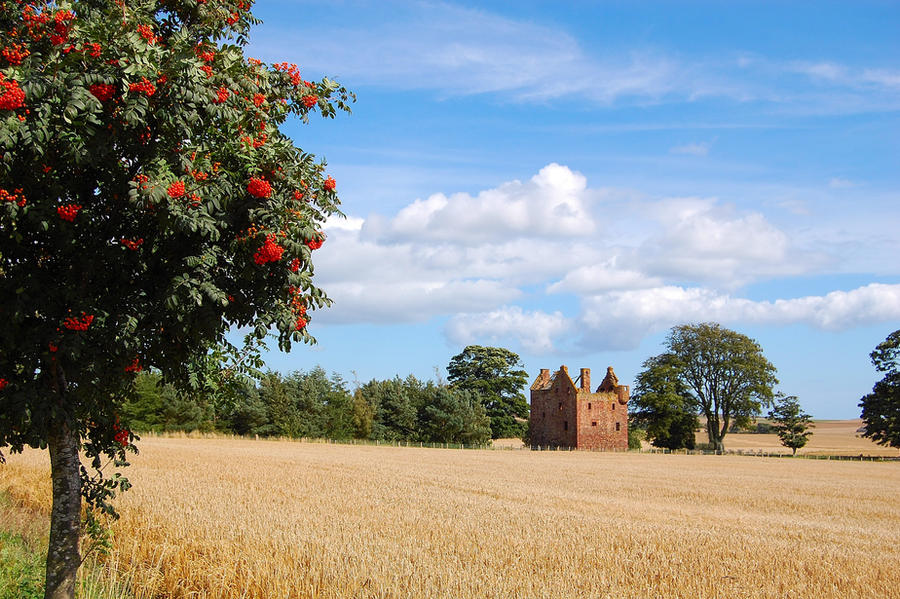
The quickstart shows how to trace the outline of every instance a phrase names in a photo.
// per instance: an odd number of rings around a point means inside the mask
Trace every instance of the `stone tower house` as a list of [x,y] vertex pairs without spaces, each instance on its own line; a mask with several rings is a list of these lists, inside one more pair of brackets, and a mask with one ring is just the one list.
[[567,366],[563,366],[551,376],[549,369],[543,369],[531,387],[530,432],[531,445],[585,449],[616,450],[628,450],[628,416],[629,386],[619,385],[612,367],[608,367],[606,376],[596,390],[592,393],[590,369],[582,368],[579,376],[574,382],[568,372]]

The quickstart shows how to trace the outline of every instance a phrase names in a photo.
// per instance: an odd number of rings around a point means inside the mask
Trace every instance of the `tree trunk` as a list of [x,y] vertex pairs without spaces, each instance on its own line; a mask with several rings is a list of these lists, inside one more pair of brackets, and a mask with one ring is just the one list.
[[45,599],[74,599],[77,572],[81,562],[79,547],[81,516],[81,486],[78,433],[70,425],[63,415],[49,423],[48,444],[51,462],[52,491],[53,495],[49,543],[46,564],[46,576]]
[[715,451],[720,452],[724,450],[723,435],[719,428],[719,422],[718,418],[712,418],[707,414],[707,431],[708,441],[711,447]]

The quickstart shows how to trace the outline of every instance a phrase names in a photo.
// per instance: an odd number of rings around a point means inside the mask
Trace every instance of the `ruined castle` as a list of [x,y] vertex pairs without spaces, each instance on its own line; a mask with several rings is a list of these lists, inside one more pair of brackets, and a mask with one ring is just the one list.
[[549,369],[542,369],[540,374],[531,386],[530,443],[532,447],[562,447],[582,449],[628,450],[628,416],[629,386],[619,385],[612,367],[608,367],[606,376],[596,390],[592,393],[590,369],[582,368],[579,376],[574,382],[569,374],[567,367],[563,365],[551,376]]

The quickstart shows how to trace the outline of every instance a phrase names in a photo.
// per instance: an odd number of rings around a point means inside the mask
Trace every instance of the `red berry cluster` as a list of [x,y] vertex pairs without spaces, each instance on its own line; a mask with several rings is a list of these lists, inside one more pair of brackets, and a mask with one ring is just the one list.
[[73,317],[67,317],[63,322],[62,326],[70,330],[77,331],[86,331],[92,323],[94,316],[86,314],[83,311],[81,318]]
[[216,98],[212,101],[216,104],[220,104],[226,102],[230,96],[230,92],[227,88],[223,86],[218,89],[216,93]]
[[325,181],[323,185],[324,189],[330,191],[331,191],[335,190],[336,186],[336,181],[330,176],[328,176]]
[[299,272],[300,262],[299,258],[295,258],[291,261],[290,266],[290,270],[293,272]]
[[291,297],[290,302],[291,312],[298,317],[295,323],[295,329],[299,331],[306,327],[308,322],[305,317],[307,312],[306,303],[302,296],[301,292],[298,288],[291,286],[287,289]]
[[117,86],[110,84],[98,83],[100,84],[94,84],[89,87],[89,92],[102,102],[107,101],[116,95],[117,91]]
[[186,194],[186,188],[184,182],[179,180],[174,182],[168,186],[167,190],[167,194],[172,198],[176,199],[181,197]]
[[59,45],[66,42],[72,26],[71,21],[75,21],[75,14],[68,10],[60,10],[55,13],[53,18],[54,22],[54,34],[50,35],[50,40],[53,45]]
[[201,71],[202,71],[206,74],[207,78],[209,78],[213,77],[214,73],[212,66],[211,66],[207,64],[200,67],[199,67]]
[[21,44],[11,44],[11,45],[3,48],[2,53],[3,58],[11,65],[20,65],[25,58],[30,55],[30,51]]
[[4,378],[0,378],[0,390],[2,390],[9,384],[8,380]]
[[156,91],[156,87],[144,76],[141,81],[137,83],[131,83],[129,86],[129,91],[143,93],[149,97],[153,95]]
[[102,49],[101,44],[97,43],[88,42],[83,44],[83,50],[88,51],[90,56],[96,58],[100,57]]
[[26,199],[21,188],[16,188],[13,193],[9,193],[6,189],[0,189],[0,201],[6,200],[4,201],[15,202],[20,207],[24,207],[26,203]]
[[34,5],[27,5],[23,11],[23,19],[27,33],[34,41],[40,40],[44,36],[43,27],[50,19],[49,14],[46,12],[36,14]]
[[158,37],[154,34],[153,30],[150,26],[145,24],[137,25],[137,30],[141,37],[145,39],[149,45],[154,45],[158,41]]
[[127,429],[121,427],[118,416],[114,425],[113,426],[114,436],[114,440],[119,443],[122,447],[126,447],[129,443],[130,435],[130,431]]
[[298,86],[303,82],[298,68],[296,64],[288,64],[287,62],[283,62],[272,65],[274,69],[286,73],[290,78],[293,85]]
[[252,177],[247,186],[247,190],[252,196],[265,199],[270,197],[273,191],[269,182],[264,179],[257,177]]
[[121,238],[120,243],[129,249],[135,251],[143,244],[144,240],[142,237],[136,240],[130,240],[125,238]]
[[308,108],[314,107],[318,102],[318,97],[315,95],[306,95],[301,98],[302,103]]
[[305,243],[310,250],[317,250],[324,244],[325,236],[323,232],[319,232],[317,238],[309,240]]
[[125,373],[137,373],[142,371],[142,367],[140,363],[139,357],[135,357],[132,363],[124,368]]
[[285,249],[274,241],[276,237],[273,233],[266,236],[266,241],[254,255],[254,262],[259,265],[280,260]]
[[61,219],[69,222],[73,222],[76,217],[78,213],[82,208],[82,206],[77,204],[67,204],[69,205],[59,206],[57,209],[58,214]]
[[4,75],[0,72],[0,109],[5,110],[13,110],[24,106],[25,95],[24,91],[20,88],[17,81],[10,79],[8,81]]
[[260,107],[264,102],[265,104],[266,99],[265,95],[260,93],[256,93],[253,97],[252,100],[254,104],[258,107]]
[[143,174],[138,174],[133,179],[137,184],[138,189],[143,190],[149,189],[151,187],[148,185],[149,177]]

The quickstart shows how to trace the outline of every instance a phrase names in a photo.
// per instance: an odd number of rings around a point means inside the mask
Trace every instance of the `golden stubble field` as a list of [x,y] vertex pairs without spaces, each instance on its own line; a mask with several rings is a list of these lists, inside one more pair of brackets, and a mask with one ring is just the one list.
[[[573,452],[473,451],[318,444],[278,441],[154,438],[140,442],[142,452],[127,473],[136,486],[117,502],[123,517],[115,526],[115,563],[118,579],[130,581],[138,597],[196,598],[343,597],[487,597],[880,598],[900,597],[900,464],[801,460],[731,456],[700,456]],[[12,457],[0,471],[0,487],[26,503],[49,503],[47,454],[32,451]]]
[[[846,420],[816,420],[808,444],[799,450],[797,455],[823,455],[900,457],[900,453],[897,449],[879,445],[871,440],[861,436],[857,431],[862,425],[862,419],[850,419]],[[730,451],[759,452],[790,454],[791,450],[783,446],[776,434],[729,433],[725,439],[726,449]],[[494,442],[495,446],[507,448],[520,448],[525,447],[520,439],[502,439]],[[696,440],[698,444],[707,442],[707,434],[701,431],[696,433]],[[644,442],[644,449],[651,449],[650,443]]]

